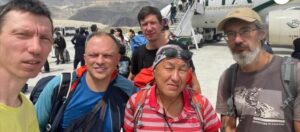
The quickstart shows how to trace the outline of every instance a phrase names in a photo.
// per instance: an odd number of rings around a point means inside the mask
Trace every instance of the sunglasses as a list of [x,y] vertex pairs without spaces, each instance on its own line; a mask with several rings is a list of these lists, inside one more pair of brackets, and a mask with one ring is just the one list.
[[169,58],[173,58],[177,57],[187,61],[190,61],[192,57],[192,52],[188,51],[189,50],[184,50],[180,51],[173,48],[167,48],[169,49],[165,49],[162,53],[163,54],[167,57]]

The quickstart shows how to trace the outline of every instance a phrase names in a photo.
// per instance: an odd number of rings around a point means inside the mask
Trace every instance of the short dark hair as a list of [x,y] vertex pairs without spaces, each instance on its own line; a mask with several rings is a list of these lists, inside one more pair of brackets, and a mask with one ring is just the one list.
[[57,32],[54,33],[57,35],[61,35],[61,33],[57,31]]
[[52,27],[52,31],[53,29],[53,22],[51,18],[51,14],[49,10],[45,4],[38,0],[11,0],[11,1],[4,5],[0,7],[0,33],[1,31],[5,17],[5,15],[9,12],[13,10],[17,11],[28,12],[38,15],[45,16],[50,20]]
[[126,47],[124,45],[120,45],[119,51],[120,55],[125,55],[126,51]]
[[112,34],[113,35],[115,31],[114,29],[110,29],[110,34]]
[[115,44],[116,44],[118,52],[119,52],[120,46],[121,46],[118,40],[111,34],[104,32],[97,32],[95,33],[94,33],[88,36],[86,40],[86,44],[84,45],[87,45],[88,41],[92,39],[90,38],[97,37],[107,36],[112,39]]
[[98,29],[96,24],[92,24],[94,25],[91,25],[91,30],[92,32],[96,32],[97,30]]
[[159,9],[155,7],[149,6],[144,6],[139,12],[137,18],[139,23],[139,25],[141,21],[145,19],[146,16],[151,15],[155,15],[159,22],[162,23],[162,15]]
[[129,28],[129,32],[132,32],[130,33],[135,34],[134,30],[130,29]]

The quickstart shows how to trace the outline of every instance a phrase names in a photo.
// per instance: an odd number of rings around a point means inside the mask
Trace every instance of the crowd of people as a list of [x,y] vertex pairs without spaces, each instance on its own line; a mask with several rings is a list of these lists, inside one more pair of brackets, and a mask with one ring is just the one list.
[[[300,132],[300,99],[297,95],[300,88],[300,68],[299,61],[290,57],[283,58],[270,53],[263,49],[266,31],[261,18],[255,11],[249,8],[235,8],[218,24],[218,30],[224,31],[224,38],[236,63],[226,69],[220,78],[215,110],[207,98],[201,92],[201,88],[195,72],[196,68],[192,60],[193,54],[186,46],[168,37],[171,33],[166,29],[159,9],[152,6],[143,6],[137,15],[141,31],[137,36],[133,30],[129,30],[130,46],[128,45],[120,28],[112,29],[110,33],[100,32],[95,24],[91,26],[91,33],[87,34],[84,29],[79,29],[77,33],[71,40],[75,47],[74,72],[42,78],[34,89],[39,88],[40,92],[35,92],[33,104],[21,91],[27,80],[36,76],[47,62],[47,58],[53,45],[56,50],[57,64],[67,62],[63,54],[66,48],[66,42],[62,35],[54,30],[50,11],[42,2],[35,0],[13,0],[0,7],[0,72],[2,76],[0,80],[0,131],[28,132],[69,131],[99,132],[124,131],[128,132],[137,131],[193,131],[216,132],[220,130],[228,132],[237,131],[247,132],[258,131]],[[132,53],[130,57],[126,56],[127,47],[131,47]],[[295,39],[294,44],[297,50],[299,47],[299,39]],[[292,56],[297,57],[299,53],[295,50]],[[80,61],[81,66],[77,67]]]

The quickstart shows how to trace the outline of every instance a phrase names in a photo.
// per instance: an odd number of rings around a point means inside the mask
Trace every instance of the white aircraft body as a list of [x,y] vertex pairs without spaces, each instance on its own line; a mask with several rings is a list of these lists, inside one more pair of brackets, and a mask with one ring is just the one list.
[[[262,17],[268,28],[269,33],[268,37],[270,44],[279,45],[291,45],[294,39],[300,37],[300,0],[195,0],[195,8],[190,9],[195,11],[195,12],[192,18],[192,24],[193,28],[202,29],[201,32],[205,40],[210,41],[214,40],[219,41],[222,37],[222,32],[216,30],[217,25],[224,17],[228,12],[234,8],[243,7],[248,7],[252,8],[259,13]],[[282,2],[286,1],[288,3],[281,4],[277,4],[276,1]]]

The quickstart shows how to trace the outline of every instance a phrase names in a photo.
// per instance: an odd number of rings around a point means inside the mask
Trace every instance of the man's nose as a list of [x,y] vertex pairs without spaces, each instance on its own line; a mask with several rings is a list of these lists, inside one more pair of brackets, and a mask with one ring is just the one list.
[[180,79],[179,74],[179,70],[174,70],[172,73],[171,78],[173,81],[178,82]]
[[101,64],[104,62],[104,58],[103,55],[99,55],[97,58],[96,63]]
[[28,43],[29,43],[28,51],[33,54],[35,55],[39,55],[40,54],[42,50],[41,43],[38,37],[34,37],[30,39]]
[[236,44],[241,44],[239,43],[243,42],[243,38],[242,37],[238,32],[235,36],[234,41]]

